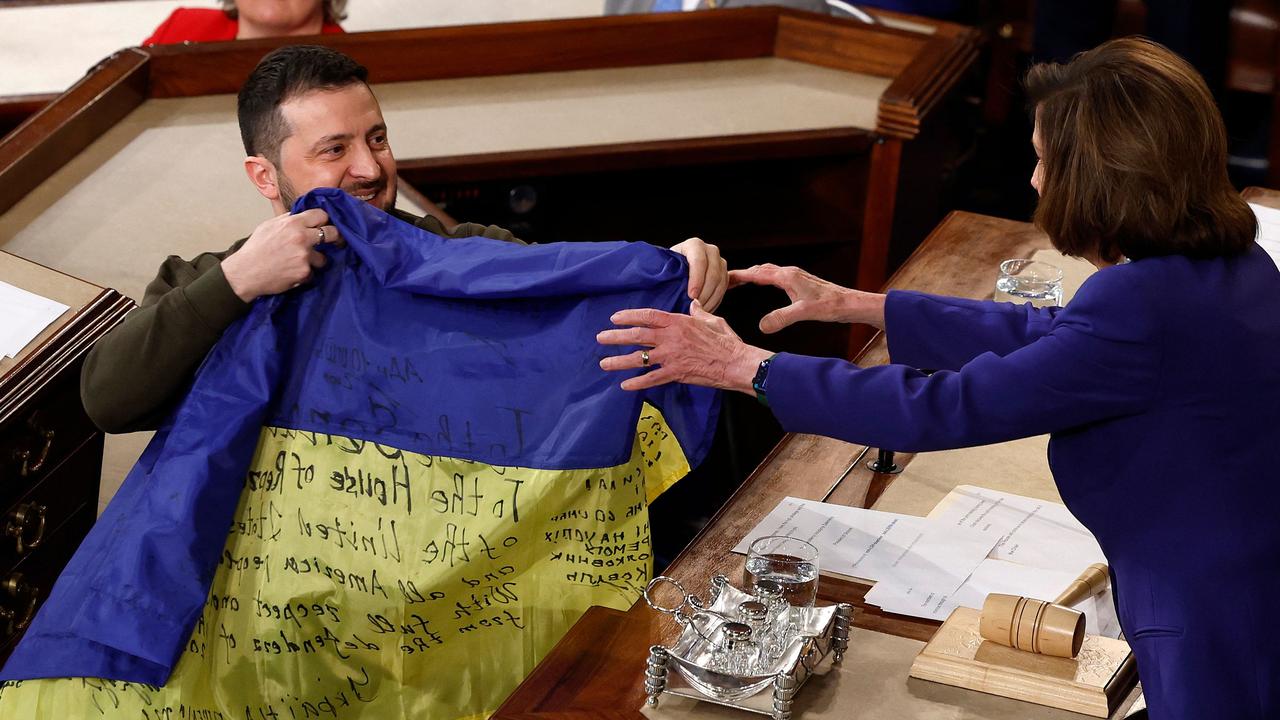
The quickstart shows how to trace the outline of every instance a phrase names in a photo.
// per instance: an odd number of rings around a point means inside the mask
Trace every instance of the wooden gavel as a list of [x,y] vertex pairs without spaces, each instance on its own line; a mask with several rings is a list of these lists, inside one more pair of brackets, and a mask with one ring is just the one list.
[[982,608],[979,631],[983,638],[1001,645],[1031,652],[1060,657],[1073,658],[1078,654],[1084,638],[1085,619],[1083,613],[1069,607],[1102,591],[1107,585],[1110,570],[1106,564],[1096,563],[1089,567],[1051,603],[1026,597],[993,593],[988,595]]

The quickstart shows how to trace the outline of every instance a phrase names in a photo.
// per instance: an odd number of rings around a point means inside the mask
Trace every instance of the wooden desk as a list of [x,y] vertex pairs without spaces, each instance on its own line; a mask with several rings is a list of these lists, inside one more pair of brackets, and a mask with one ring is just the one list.
[[[626,612],[593,607],[498,711],[495,718],[642,717],[644,664],[649,644],[673,641],[675,625],[639,602]],[[717,572],[740,577],[743,559],[730,553],[734,545],[787,495],[862,507],[872,507],[900,476],[872,473],[867,467],[870,449],[818,436],[789,434],[665,573],[696,588]],[[885,287],[929,291],[976,298],[991,298],[998,261],[1011,257],[1026,257],[1052,248],[1047,238],[1029,224],[964,213],[951,213]],[[929,639],[939,623],[886,613],[862,603],[868,585],[824,577],[819,588],[820,601],[854,603],[856,627],[922,641]],[[1065,712],[996,698],[995,708],[1039,718],[1078,717]],[[887,347],[879,333],[858,356],[859,365],[887,363]],[[1042,447],[1037,460],[1040,483],[1052,487]],[[962,710],[939,706],[939,717],[960,717]],[[913,456],[899,454],[896,461],[909,471]]]
[[86,416],[79,397],[79,370],[85,355],[96,340],[120,322],[134,304],[122,295],[4,253],[0,253],[0,280],[67,305],[69,309],[15,357],[0,360],[0,465],[3,469],[0,502],[0,663],[7,657],[36,610],[97,516],[98,478],[102,459],[103,437]]
[[1268,207],[1280,209],[1280,191],[1258,187],[1249,187],[1242,192],[1242,196],[1246,201]]

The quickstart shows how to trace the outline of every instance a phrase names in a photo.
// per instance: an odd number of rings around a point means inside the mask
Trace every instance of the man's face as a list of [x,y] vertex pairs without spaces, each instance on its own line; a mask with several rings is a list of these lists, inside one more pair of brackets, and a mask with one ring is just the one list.
[[396,166],[388,140],[386,127],[376,99],[365,83],[356,83],[337,90],[316,90],[292,98],[279,106],[289,132],[280,149],[279,188],[284,211],[290,208],[297,197],[317,187],[336,187],[385,211],[394,206],[397,192]]

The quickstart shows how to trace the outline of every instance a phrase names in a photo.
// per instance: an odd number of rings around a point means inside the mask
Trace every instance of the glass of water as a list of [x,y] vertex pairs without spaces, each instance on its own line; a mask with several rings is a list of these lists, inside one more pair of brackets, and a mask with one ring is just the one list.
[[997,302],[1030,303],[1037,307],[1061,306],[1063,297],[1062,284],[1063,270],[1046,262],[1027,259],[1009,259],[1000,263],[994,298]]
[[754,588],[759,581],[766,580],[778,583],[783,588],[783,597],[791,607],[812,607],[816,598],[819,570],[818,550],[815,546],[803,540],[785,536],[764,536],[753,541],[749,547],[744,572],[745,587]]

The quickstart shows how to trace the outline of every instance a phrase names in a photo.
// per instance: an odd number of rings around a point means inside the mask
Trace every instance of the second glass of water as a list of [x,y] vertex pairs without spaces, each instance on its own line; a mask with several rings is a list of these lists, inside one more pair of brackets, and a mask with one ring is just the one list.
[[1063,297],[1062,283],[1063,271],[1050,263],[1027,259],[1010,259],[1002,262],[999,267],[999,273],[995,287],[994,301],[1003,302],[1011,302],[1021,304],[1029,302],[1038,307],[1061,306]]
[[818,549],[806,541],[786,536],[767,536],[756,539],[749,547],[744,572],[744,584],[751,589],[761,580],[774,581],[783,588],[785,602],[794,607],[811,607],[815,602],[819,571]]

